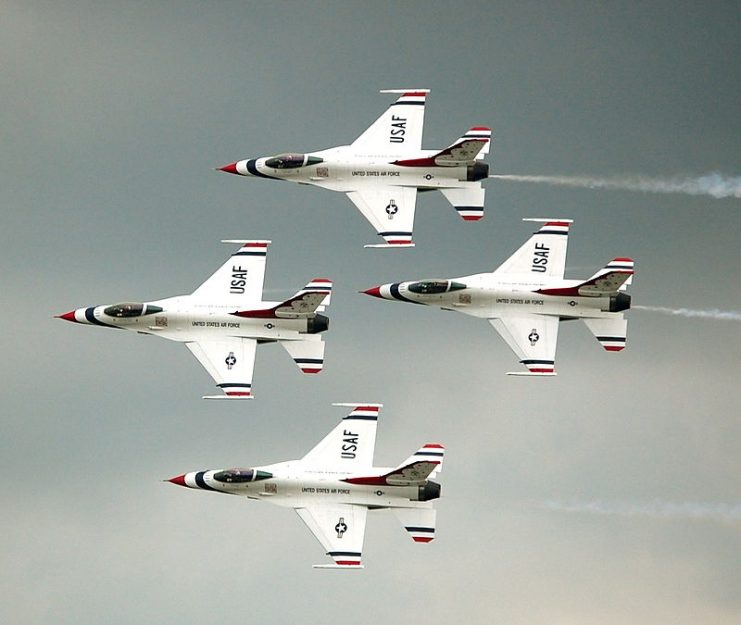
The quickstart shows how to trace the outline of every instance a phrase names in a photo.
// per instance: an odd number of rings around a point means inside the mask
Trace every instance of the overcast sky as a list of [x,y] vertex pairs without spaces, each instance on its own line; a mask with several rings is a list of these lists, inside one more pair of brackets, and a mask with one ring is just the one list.
[[[382,88],[429,88],[423,147],[441,149],[474,124],[493,127],[492,172],[523,175],[693,177],[715,172],[734,179],[741,175],[741,9],[737,2],[564,3],[518,2],[54,2],[6,0],[0,8],[0,259],[2,270],[0,465],[6,481],[0,513],[0,622],[62,625],[294,623],[501,623],[511,625],[737,624],[741,620],[740,273],[741,199],[488,181],[485,219],[464,223],[439,193],[419,197],[413,250],[368,250],[374,231],[341,193],[229,176],[213,169],[241,158],[349,144],[393,101]],[[426,441],[446,444],[436,541],[416,546],[387,511],[369,514],[364,552],[365,570],[349,574],[311,569],[326,556],[292,510],[179,488],[160,481],[189,470],[264,464],[302,456],[345,414],[332,401],[381,401],[376,464],[393,466]],[[572,217],[566,277],[584,279],[616,255],[635,258],[634,305],[736,313],[736,320],[690,317],[637,309],[629,311],[628,347],[618,355],[605,352],[580,322],[562,326],[554,379],[510,378],[517,359],[486,321],[368,298],[357,291],[400,279],[459,276],[495,268],[533,231],[522,217]],[[222,238],[271,238],[265,286],[270,299],[288,296],[316,275],[335,280],[324,373],[302,377],[283,349],[274,345],[258,349],[253,402],[202,402],[200,395],[214,393],[212,380],[182,344],[65,323],[52,316],[83,306],[191,293],[234,250]]]

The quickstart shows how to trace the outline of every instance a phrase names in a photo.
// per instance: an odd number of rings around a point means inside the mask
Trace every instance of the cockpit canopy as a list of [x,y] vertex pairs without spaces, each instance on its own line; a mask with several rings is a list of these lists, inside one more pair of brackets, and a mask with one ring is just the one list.
[[439,294],[447,292],[465,289],[466,285],[458,282],[446,280],[422,280],[408,285],[408,290],[414,293],[423,294]]
[[220,471],[214,474],[213,478],[217,481],[224,483],[243,483],[263,480],[268,479],[273,477],[273,474],[265,471],[250,469],[234,468],[231,469]]
[[163,308],[149,304],[137,303],[120,303],[106,307],[103,312],[110,317],[123,318],[130,318],[152,314],[162,312]]
[[268,158],[265,162],[265,166],[277,169],[287,169],[298,168],[307,165],[314,165],[323,162],[322,158],[296,153],[285,153]]

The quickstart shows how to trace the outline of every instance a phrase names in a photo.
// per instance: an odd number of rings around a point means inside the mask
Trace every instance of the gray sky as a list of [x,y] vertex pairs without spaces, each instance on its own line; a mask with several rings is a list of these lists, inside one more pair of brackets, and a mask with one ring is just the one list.
[[[6,0],[0,10],[0,184],[0,260],[3,267],[0,464],[6,479],[0,518],[0,622],[37,624],[374,623],[640,624],[735,624],[741,620],[741,443],[738,321],[690,318],[631,310],[627,350],[606,354],[581,323],[562,327],[556,379],[511,379],[517,359],[484,321],[370,299],[356,292],[382,282],[407,278],[463,275],[497,267],[533,230],[522,216],[572,217],[567,277],[586,277],[616,255],[636,259],[635,305],[739,312],[741,200],[488,181],[486,219],[464,223],[438,193],[419,197],[413,250],[366,250],[374,231],[342,194],[221,174],[213,168],[243,158],[288,150],[305,151],[351,142],[391,101],[379,88],[429,87],[424,147],[444,147],[473,124],[493,127],[492,171],[505,174],[667,177],[741,174],[739,3],[341,2],[51,2]],[[362,572],[347,575],[312,570],[323,550],[291,510],[186,490],[159,481],[192,469],[262,464],[301,456],[344,415],[331,401],[382,401],[376,463],[393,465],[426,441],[441,441],[448,448],[436,542],[415,546],[388,512],[369,515]],[[51,317],[80,306],[189,293],[233,251],[221,238],[272,238],[265,284],[273,298],[291,294],[311,277],[327,275],[335,281],[324,373],[302,377],[277,345],[258,350],[253,402],[202,402],[213,382],[183,346],[156,339],[67,324]]]

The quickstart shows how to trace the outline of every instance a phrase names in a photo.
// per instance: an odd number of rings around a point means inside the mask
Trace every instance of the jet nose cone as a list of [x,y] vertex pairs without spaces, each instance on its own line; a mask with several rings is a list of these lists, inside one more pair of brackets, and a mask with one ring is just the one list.
[[381,298],[382,298],[382,296],[380,292],[381,287],[379,286],[375,286],[373,287],[361,292],[361,293],[369,295],[374,297]]
[[184,474],[169,479],[168,481],[171,483],[182,486],[186,487],[187,486],[185,480],[186,474]]
[[228,173],[237,174],[238,174],[237,167],[237,162],[236,162],[229,164],[222,167],[218,168],[219,171],[223,171]]
[[75,317],[75,310],[59,315],[57,315],[54,317],[66,320],[72,322],[77,322],[77,321]]

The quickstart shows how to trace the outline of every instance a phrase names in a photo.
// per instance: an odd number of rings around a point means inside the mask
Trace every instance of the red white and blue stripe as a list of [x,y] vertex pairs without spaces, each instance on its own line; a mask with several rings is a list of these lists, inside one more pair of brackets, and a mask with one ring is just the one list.
[[265,257],[267,254],[267,249],[271,242],[270,240],[253,240],[244,242],[243,246],[239,250],[232,255],[235,256],[250,256]]
[[411,537],[415,542],[422,543],[427,543],[432,541],[435,536],[435,527],[411,526],[405,526],[405,530],[409,533]]

